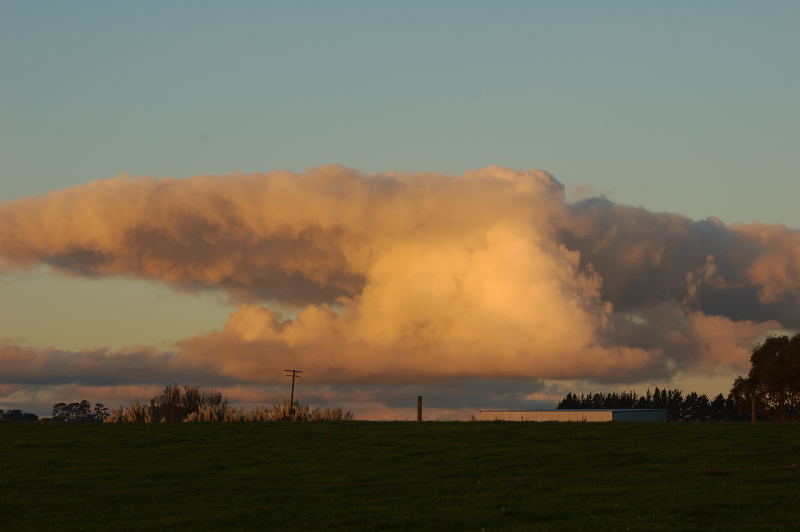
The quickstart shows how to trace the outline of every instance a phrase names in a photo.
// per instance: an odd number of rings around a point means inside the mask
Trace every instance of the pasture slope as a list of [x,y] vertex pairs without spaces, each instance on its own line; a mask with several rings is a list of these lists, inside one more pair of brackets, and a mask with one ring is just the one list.
[[800,425],[792,424],[633,423],[629,424],[547,423],[344,422],[324,423],[104,425],[0,424],[0,526],[3,530],[222,529],[317,530],[607,530],[788,529],[800,523]]

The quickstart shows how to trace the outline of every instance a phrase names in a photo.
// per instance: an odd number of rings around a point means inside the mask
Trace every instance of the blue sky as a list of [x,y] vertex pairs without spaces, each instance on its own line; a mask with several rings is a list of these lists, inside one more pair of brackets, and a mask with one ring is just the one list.
[[[0,201],[9,201],[120,174],[185,177],[191,175],[293,169],[338,163],[372,173],[389,170],[458,172],[494,164],[515,168],[541,168],[553,173],[573,193],[605,194],[615,202],[684,214],[698,220],[714,215],[727,223],[760,221],[800,228],[800,210],[796,205],[800,184],[800,70],[796,66],[800,43],[800,3],[792,1],[604,2],[282,2],[118,1],[38,2],[0,2]],[[214,295],[179,294],[159,284],[119,279],[82,280],[57,277],[38,270],[1,278],[0,337],[71,348],[164,343],[220,326],[232,309]],[[108,303],[122,299],[129,303],[109,314]]]
[[800,214],[792,207],[797,185],[800,72],[795,68],[800,8],[796,2],[558,2],[403,2],[4,2],[1,8],[0,57],[4,70],[0,198],[6,200],[127,172],[134,174],[182,176],[286,168],[298,170],[334,161],[367,171],[400,170],[456,171],[491,164],[548,169],[567,185],[586,185],[619,201],[701,218],[714,215],[726,221],[759,220],[800,226]]

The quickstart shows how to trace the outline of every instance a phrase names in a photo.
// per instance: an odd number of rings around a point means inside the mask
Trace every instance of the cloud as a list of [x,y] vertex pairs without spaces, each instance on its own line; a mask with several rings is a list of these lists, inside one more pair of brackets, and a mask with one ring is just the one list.
[[107,384],[116,385],[158,385],[175,381],[191,380],[192,382],[222,384],[227,382],[224,377],[194,363],[191,358],[182,353],[161,351],[151,348],[133,349],[114,352],[105,349],[77,351],[35,348],[16,345],[0,345],[0,365],[3,369],[0,378],[6,384],[57,385],[72,383],[95,386]]
[[655,213],[639,208],[616,204],[605,198],[591,198],[572,205],[561,229],[560,239],[566,246],[580,254],[582,268],[591,267],[603,279],[602,296],[604,300],[613,303],[617,311],[632,311],[667,302],[685,302],[707,314],[720,315],[737,320],[778,320],[790,327],[800,327],[800,314],[796,311],[800,296],[800,232],[781,226],[767,226],[760,224],[727,226],[713,217],[699,222],[674,213]]
[[[119,177],[0,205],[0,269],[6,272],[45,264],[57,271],[84,277],[120,276],[166,283],[178,290],[218,290],[239,306],[220,330],[179,342],[173,350],[137,349],[120,352],[71,352],[6,345],[0,349],[4,383],[105,385],[148,385],[176,381],[231,386],[276,385],[283,367],[305,368],[309,384],[347,388],[372,384],[398,390],[412,383],[443,386],[447,383],[504,382],[576,379],[621,383],[671,377],[677,372],[743,370],[751,343],[773,329],[800,327],[800,233],[782,226],[726,225],[713,218],[703,221],[616,204],[603,197],[567,203],[562,185],[547,172],[491,167],[454,176],[427,173],[367,175],[336,165],[297,174],[291,172],[170,179]],[[525,389],[518,397],[534,397],[538,389]],[[464,401],[440,406],[458,408]],[[375,396],[362,400],[377,405]]]
[[748,277],[759,289],[759,300],[764,303],[778,303],[782,301],[796,305],[800,291],[800,232],[791,230],[784,226],[776,225],[772,226],[756,223],[751,225],[738,225],[733,227],[735,231],[756,242],[761,251],[748,267],[747,272]]

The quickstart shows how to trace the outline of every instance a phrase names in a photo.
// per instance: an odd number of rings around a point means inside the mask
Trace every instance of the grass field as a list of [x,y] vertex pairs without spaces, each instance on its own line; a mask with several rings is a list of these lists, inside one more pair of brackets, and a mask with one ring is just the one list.
[[353,422],[349,423],[269,424],[84,425],[0,424],[0,530],[129,529],[269,529],[274,530],[399,529],[477,530],[600,529],[784,529],[797,527],[800,520],[800,426],[791,424],[597,424]]

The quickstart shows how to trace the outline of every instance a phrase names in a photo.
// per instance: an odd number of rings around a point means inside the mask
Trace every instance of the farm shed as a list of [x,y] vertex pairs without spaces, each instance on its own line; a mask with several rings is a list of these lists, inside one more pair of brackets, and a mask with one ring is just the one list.
[[622,421],[635,422],[666,421],[666,410],[662,409],[560,409],[558,410],[480,410],[477,420],[482,421],[522,421],[551,422],[555,421],[564,422],[599,422]]

